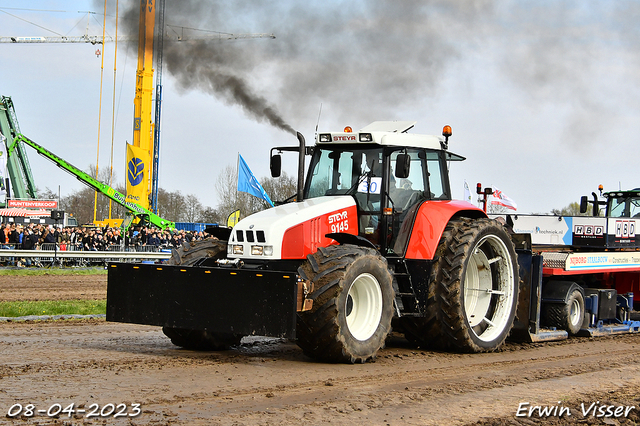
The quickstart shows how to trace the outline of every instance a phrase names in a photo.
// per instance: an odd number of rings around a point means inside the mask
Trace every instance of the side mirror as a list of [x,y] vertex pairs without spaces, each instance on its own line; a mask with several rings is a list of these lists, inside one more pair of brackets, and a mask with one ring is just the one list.
[[408,178],[410,170],[410,158],[409,154],[401,153],[397,155],[395,169],[395,177],[399,179],[404,179]]
[[583,214],[587,212],[588,198],[587,196],[582,196],[580,200],[580,213],[582,213]]
[[270,165],[271,175],[273,178],[280,177],[281,173],[281,154],[277,154],[270,157]]

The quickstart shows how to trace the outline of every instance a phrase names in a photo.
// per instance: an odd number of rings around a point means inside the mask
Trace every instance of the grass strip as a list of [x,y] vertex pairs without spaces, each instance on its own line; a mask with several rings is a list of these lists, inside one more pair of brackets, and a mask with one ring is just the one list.
[[94,315],[106,313],[106,300],[63,300],[61,301],[24,301],[0,302],[0,317],[19,317],[31,315]]
[[31,276],[54,275],[107,275],[107,270],[103,267],[79,268],[47,268],[31,267],[29,268],[22,268],[0,269],[0,276]]

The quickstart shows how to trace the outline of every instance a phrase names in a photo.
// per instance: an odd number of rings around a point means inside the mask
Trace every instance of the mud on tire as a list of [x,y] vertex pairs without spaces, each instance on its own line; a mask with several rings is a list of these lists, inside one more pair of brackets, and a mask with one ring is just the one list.
[[441,240],[442,264],[438,274],[436,292],[439,319],[445,345],[449,348],[467,352],[483,352],[496,350],[503,344],[511,329],[517,308],[519,285],[518,264],[514,246],[505,229],[498,222],[488,219],[474,219],[460,218],[452,220],[446,230],[451,234]]
[[315,254],[307,256],[307,261],[299,268],[298,272],[302,278],[312,282],[315,290],[306,297],[313,300],[312,310],[299,313],[297,324],[297,343],[307,355],[320,360],[331,362],[364,362],[374,357],[383,346],[386,338],[391,329],[394,294],[391,274],[388,269],[387,262],[376,250],[349,245],[322,247]]

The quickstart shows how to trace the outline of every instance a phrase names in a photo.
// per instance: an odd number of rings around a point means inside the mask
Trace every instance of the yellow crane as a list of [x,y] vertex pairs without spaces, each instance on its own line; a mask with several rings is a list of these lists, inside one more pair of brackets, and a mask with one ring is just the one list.
[[154,87],[153,82],[154,32],[155,28],[156,2],[152,1],[141,0],[140,10],[138,52],[138,57],[136,77],[136,92],[134,104],[133,144],[127,144],[126,177],[126,185],[127,201],[135,202],[147,209],[149,208],[153,172],[152,157],[154,145],[153,135],[154,127],[152,120]]
[[[253,38],[276,38],[273,34],[260,33],[256,34],[235,34],[209,31],[205,34],[194,36],[184,33],[185,27],[171,26],[173,34],[165,34],[164,15],[164,0],[140,0],[140,6],[137,67],[136,76],[136,92],[134,103],[133,144],[127,144],[126,171],[126,201],[133,202],[157,214],[157,174],[161,93],[162,48],[165,35],[168,41],[209,40],[233,40]],[[133,39],[128,36],[107,36],[104,32],[104,22],[102,37],[89,35],[87,25],[87,33],[82,36],[32,37],[0,36],[0,43],[83,43],[102,44],[106,42],[129,41]],[[155,92],[153,83],[154,71],[154,40],[156,25],[156,13],[158,13],[160,30],[156,38],[157,66],[157,78]],[[111,219],[111,209],[109,209],[109,219],[100,221],[96,219],[94,210],[94,224],[101,225],[119,226],[123,219]],[[152,119],[154,111],[154,92],[156,97],[155,123]]]

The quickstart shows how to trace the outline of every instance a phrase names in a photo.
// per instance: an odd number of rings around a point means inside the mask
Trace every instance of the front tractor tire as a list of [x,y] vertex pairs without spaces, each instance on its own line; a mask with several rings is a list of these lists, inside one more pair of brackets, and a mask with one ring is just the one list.
[[439,310],[440,326],[445,346],[465,352],[485,352],[497,350],[505,341],[513,325],[518,301],[519,281],[517,257],[513,243],[503,226],[497,222],[489,219],[476,219],[458,218],[450,222],[441,241],[441,255],[437,280],[436,299]]
[[[238,345],[243,336],[230,333],[215,333],[205,330],[197,330],[164,326],[162,330],[165,335],[170,338],[173,344],[180,347],[191,350],[210,351],[225,350],[232,346]],[[193,266],[197,264],[203,259],[209,258],[216,259],[225,258],[227,251],[227,242],[212,238],[184,243],[181,247],[173,250],[172,257],[168,260],[167,264],[172,265],[189,266]]]
[[205,351],[215,351],[226,350],[233,346],[239,345],[243,336],[229,333],[212,333],[205,330],[194,330],[179,328],[167,327],[163,327],[163,333],[170,338],[172,343],[177,346],[190,350]]
[[298,270],[301,277],[313,283],[313,290],[306,298],[313,300],[312,310],[299,313],[297,328],[297,343],[309,357],[330,362],[362,363],[375,357],[378,350],[384,347],[385,340],[391,329],[391,321],[394,310],[393,306],[394,292],[392,285],[392,277],[385,259],[374,249],[349,245],[322,247],[315,253],[308,256],[306,261]]
[[208,238],[201,240],[193,240],[190,242],[186,241],[179,247],[172,250],[172,257],[166,262],[170,265],[193,266],[202,259],[209,258],[219,259],[225,257],[227,252],[227,242],[219,240],[215,238]]

